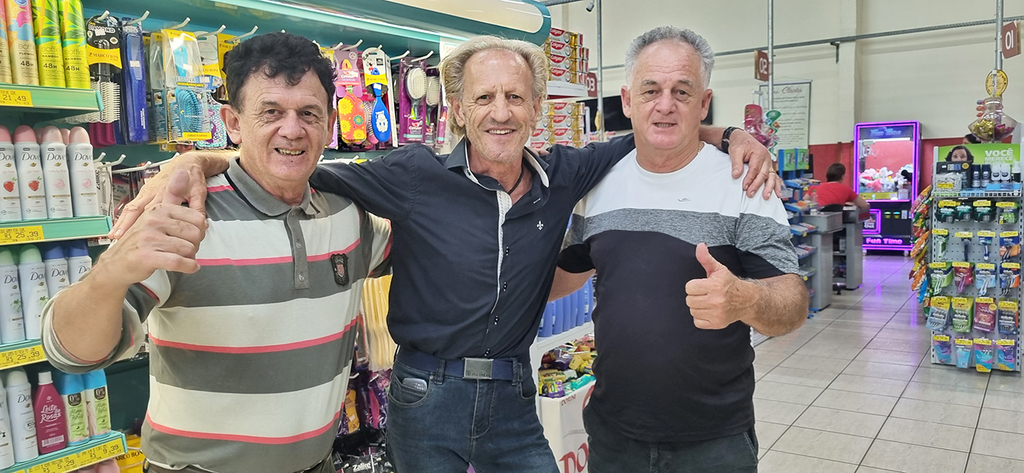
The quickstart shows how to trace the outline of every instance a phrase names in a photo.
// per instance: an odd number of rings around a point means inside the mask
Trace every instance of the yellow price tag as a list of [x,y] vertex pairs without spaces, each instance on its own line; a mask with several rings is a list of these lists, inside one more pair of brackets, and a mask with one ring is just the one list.
[[996,235],[997,234],[993,231],[983,230],[977,232],[977,236],[982,237],[995,237]]
[[974,341],[975,344],[984,345],[991,345],[992,343],[993,342],[989,339],[983,338],[975,338]]
[[109,441],[74,454],[63,457],[29,468],[26,473],[66,473],[115,457],[124,453],[124,449],[123,444],[120,438],[114,438]]
[[972,263],[968,262],[953,262],[952,265],[953,267],[964,268],[970,268]]
[[949,233],[948,229],[934,229],[932,233],[935,235],[944,236],[948,236]]
[[211,140],[212,134],[208,132],[186,132],[182,134],[182,139],[189,141],[200,141]]
[[27,91],[4,89],[0,89],[0,105],[6,106],[25,107],[33,107],[31,92]]
[[941,182],[936,185],[937,189],[946,190],[953,190],[954,188],[954,183],[950,182]]
[[961,232],[956,232],[955,237],[960,238],[964,238],[968,239],[973,238],[973,233],[969,231],[959,231]]
[[993,263],[978,263],[976,266],[977,269],[988,270],[994,270],[995,268],[995,264]]
[[951,338],[947,335],[934,335],[933,338],[934,340],[942,342],[948,342]]
[[101,49],[90,45],[86,45],[87,50],[88,64],[93,65],[103,63],[112,65],[121,69],[122,65],[121,59],[120,49]]
[[45,353],[41,345],[35,345],[28,347],[0,352],[0,370],[39,362],[45,360]]
[[1002,346],[1014,346],[1016,342],[1012,340],[1001,339],[996,341],[996,344]]
[[0,245],[41,241],[45,239],[42,226],[37,225],[35,226],[28,226],[16,227],[0,228]]
[[969,345],[967,346],[973,345],[973,341],[970,339],[965,339],[959,338],[961,339],[956,339],[955,343],[958,345]]
[[949,207],[956,207],[959,205],[957,201],[951,200],[943,200],[939,202],[939,206],[940,208]]
[[1016,203],[1014,202],[1009,202],[1003,201],[1005,202],[998,202],[996,203],[996,207],[1003,208],[1012,208],[1010,209],[1016,208]]
[[1020,235],[1021,234],[1017,231],[1005,231],[1000,233],[1000,237],[1015,237]]
[[990,297],[979,297],[975,299],[976,303],[981,304],[990,304],[994,303],[994,299]]
[[987,200],[979,200],[974,202],[974,206],[977,207],[991,207],[992,205],[991,201]]
[[1017,310],[1018,304],[1014,301],[1000,300],[999,305],[1000,309],[1006,310],[1011,311],[1009,310],[1015,311]]
[[931,262],[933,263],[929,263],[929,267],[933,269],[944,269],[948,267],[949,263],[943,262]]
[[1002,263],[1002,267],[1004,268],[1015,269],[1020,269],[1020,263],[1004,262],[1006,263]]

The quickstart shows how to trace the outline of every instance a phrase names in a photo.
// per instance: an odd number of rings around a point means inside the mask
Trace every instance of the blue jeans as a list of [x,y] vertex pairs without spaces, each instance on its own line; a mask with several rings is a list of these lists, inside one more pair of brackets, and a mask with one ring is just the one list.
[[601,420],[594,412],[591,405],[584,409],[584,422],[589,438],[589,473],[757,473],[758,446],[753,427],[747,432],[707,441],[678,443],[651,443],[638,441],[623,435]]
[[[558,473],[554,456],[545,437],[537,414],[536,391],[528,365],[521,365],[520,381],[482,380],[469,380],[421,370],[396,362],[393,369],[388,396],[387,442],[389,458],[398,473],[465,473],[470,463],[478,473]],[[403,383],[408,377],[427,381],[425,392]]]

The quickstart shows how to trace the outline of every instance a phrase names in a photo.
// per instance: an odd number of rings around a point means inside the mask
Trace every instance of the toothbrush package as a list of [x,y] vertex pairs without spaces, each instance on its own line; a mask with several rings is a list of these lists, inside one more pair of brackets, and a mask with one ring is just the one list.
[[136,144],[149,142],[149,127],[147,113],[146,61],[142,27],[138,24],[127,24],[131,19],[125,18],[125,23],[122,29],[122,64],[124,65],[121,85],[124,92],[124,98],[122,102],[122,130],[127,142]]

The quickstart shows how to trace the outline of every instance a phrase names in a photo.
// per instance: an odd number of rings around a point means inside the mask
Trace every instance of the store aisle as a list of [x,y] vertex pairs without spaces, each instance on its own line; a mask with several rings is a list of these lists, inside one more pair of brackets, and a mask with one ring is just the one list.
[[930,364],[930,339],[921,310],[910,292],[907,276],[912,263],[908,257],[866,256],[864,285],[856,291],[846,291],[796,332],[764,342],[756,348],[755,371],[758,379],[754,399],[761,460],[760,473],[846,472],[1024,472],[1024,384],[1019,373],[981,373]]

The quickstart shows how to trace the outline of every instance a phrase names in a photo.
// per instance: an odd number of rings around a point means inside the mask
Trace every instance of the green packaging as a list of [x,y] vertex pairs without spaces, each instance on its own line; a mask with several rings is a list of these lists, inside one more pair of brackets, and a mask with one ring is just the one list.
[[67,88],[90,89],[90,78],[86,52],[86,33],[81,0],[57,0],[60,23],[60,33],[62,40],[62,48],[65,83]]
[[33,0],[31,1],[36,50],[37,50],[40,85],[52,87],[65,87],[64,69],[59,16],[57,0]]

